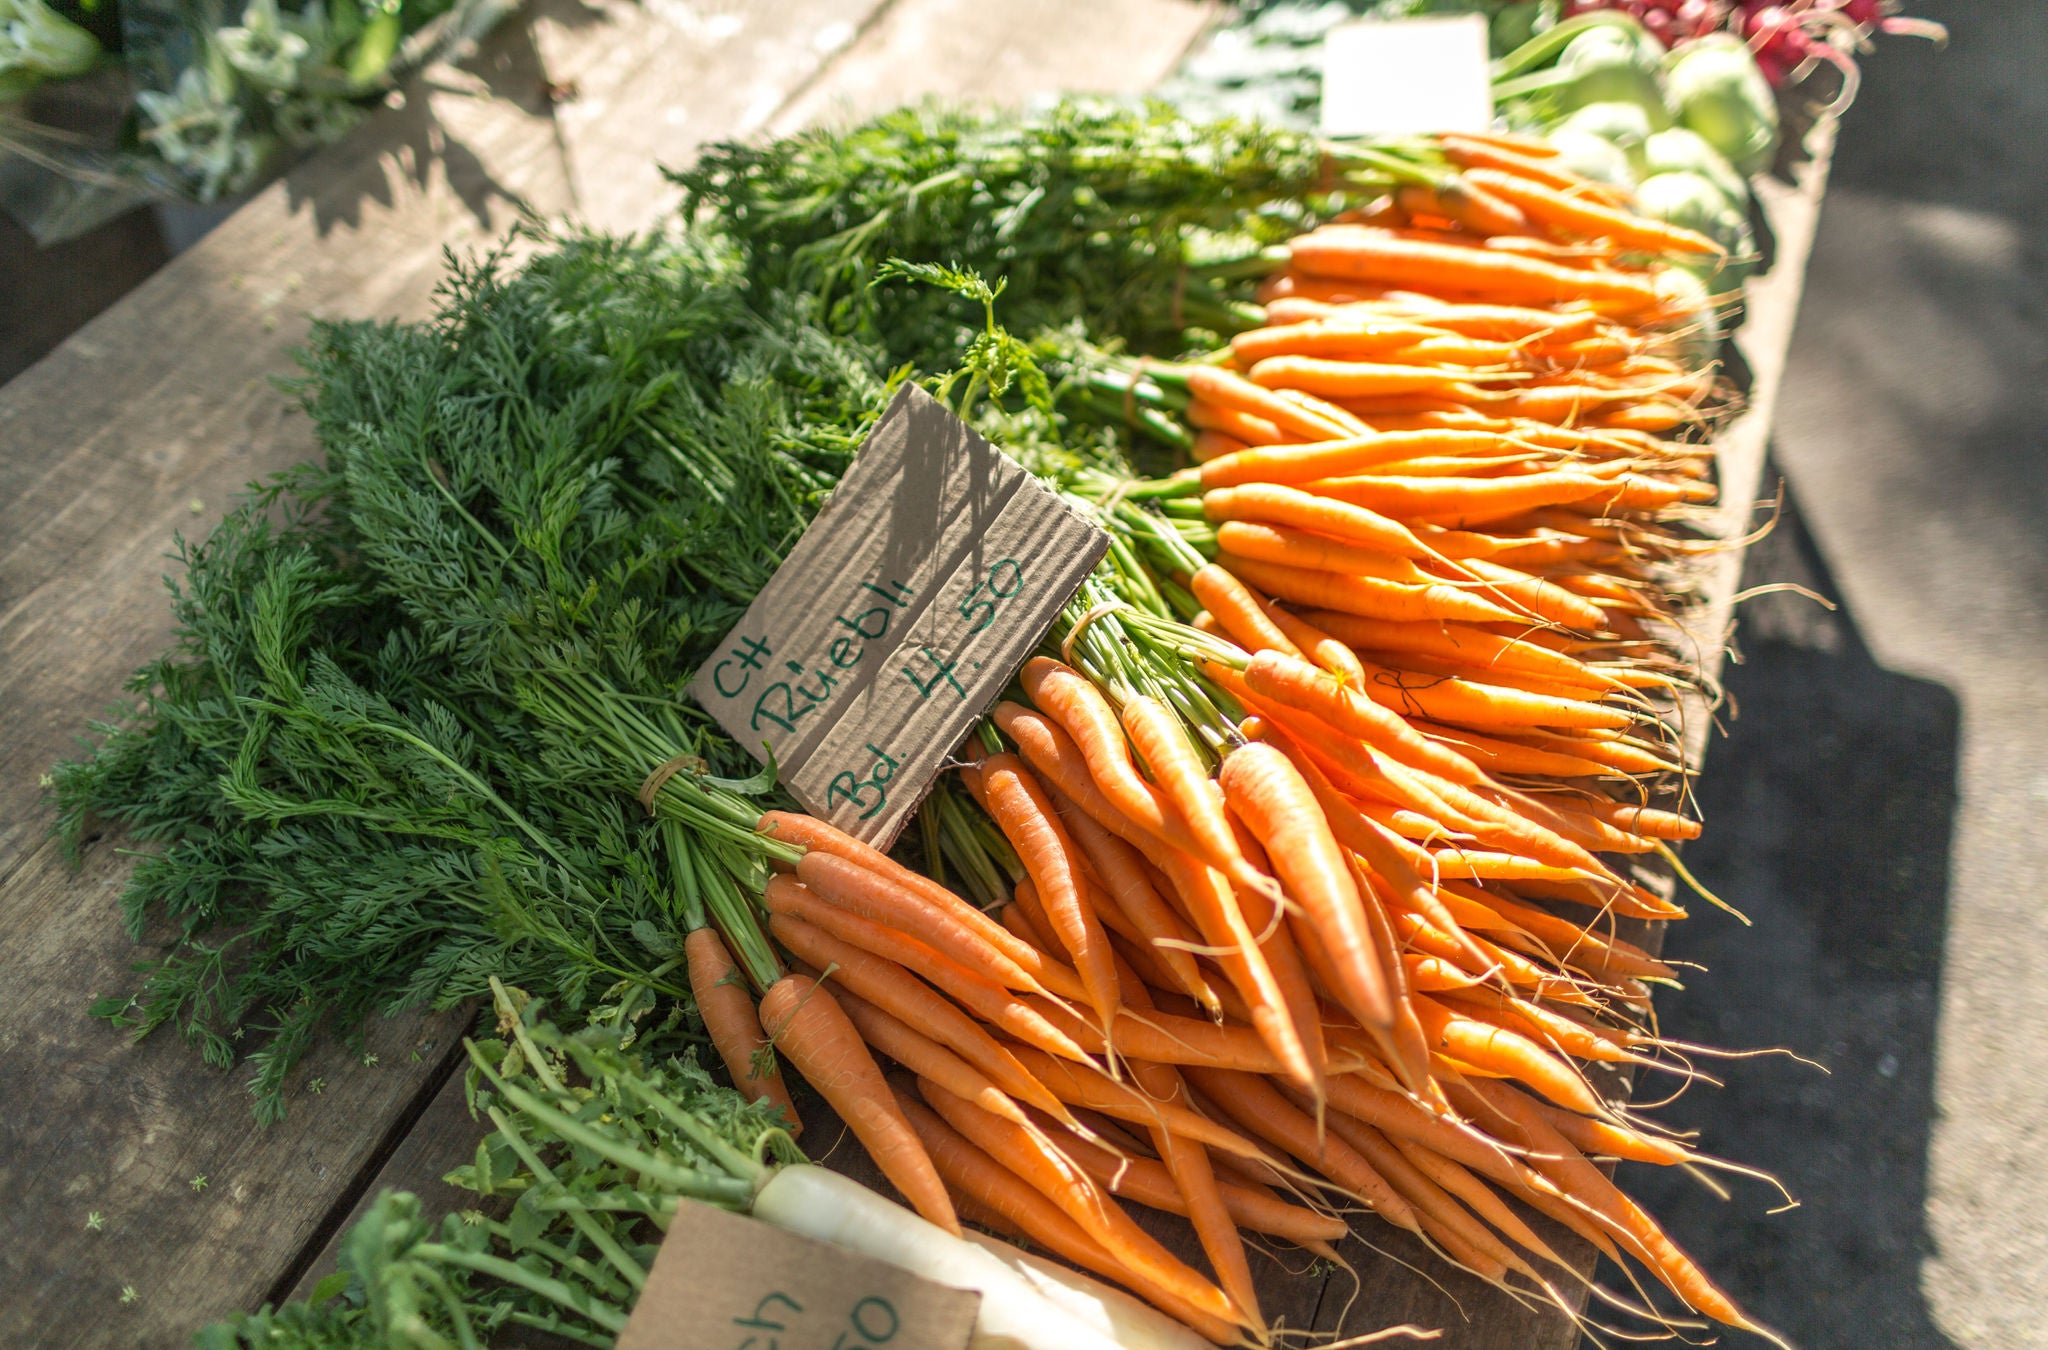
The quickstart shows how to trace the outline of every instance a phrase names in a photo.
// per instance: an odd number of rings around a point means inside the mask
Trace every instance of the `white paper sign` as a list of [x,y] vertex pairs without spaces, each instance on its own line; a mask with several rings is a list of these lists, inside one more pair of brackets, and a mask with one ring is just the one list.
[[1331,30],[1325,40],[1321,118],[1323,134],[1333,137],[1425,134],[1452,131],[1485,131],[1493,117],[1487,25],[1482,15],[1460,15],[1349,23]]

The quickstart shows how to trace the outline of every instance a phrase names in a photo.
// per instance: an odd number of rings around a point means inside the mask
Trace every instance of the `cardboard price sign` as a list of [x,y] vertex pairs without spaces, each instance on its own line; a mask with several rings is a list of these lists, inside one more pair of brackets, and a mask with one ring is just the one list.
[[782,781],[807,811],[878,847],[888,846],[967,730],[995,699],[1108,548],[1107,535],[921,390],[905,385],[885,413],[832,498],[690,686],[691,695],[737,740],[765,762],[771,753]]
[[684,1200],[679,1206],[616,1350],[965,1350],[979,1309],[981,1293],[939,1285],[883,1262],[699,1202]]
[[1331,30],[1325,38],[1321,130],[1332,137],[1426,134],[1455,131],[1486,131],[1491,125],[1493,113],[1486,18],[1475,14],[1347,23]]

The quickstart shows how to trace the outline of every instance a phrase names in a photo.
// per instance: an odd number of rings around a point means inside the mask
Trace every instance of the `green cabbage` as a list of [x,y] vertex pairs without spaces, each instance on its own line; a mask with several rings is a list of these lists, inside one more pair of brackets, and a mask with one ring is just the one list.
[[1660,70],[1661,48],[1647,35],[1611,25],[1591,29],[1574,38],[1559,57],[1556,69],[1563,81],[1555,88],[1562,107],[1573,111],[1589,105],[1618,102],[1634,104],[1642,110],[1655,131],[1671,125]]
[[1696,133],[1684,127],[1674,127],[1650,136],[1644,143],[1645,176],[1664,173],[1693,173],[1705,178],[1720,188],[1732,208],[1747,214],[1749,189],[1742,175],[1711,145]]
[[1682,125],[1700,135],[1745,176],[1767,169],[1776,152],[1779,124],[1775,94],[1742,41],[1730,34],[1713,34],[1673,51],[1665,73],[1671,106]]
[[1755,268],[1757,246],[1746,216],[1733,207],[1715,182],[1694,172],[1665,172],[1644,179],[1636,188],[1636,210],[1643,215],[1693,230],[1714,240],[1727,250],[1726,260],[1703,257],[1691,265],[1718,291],[1735,291]]
[[1558,123],[1553,130],[1583,132],[1597,136],[1621,150],[1628,161],[1632,177],[1638,180],[1649,173],[1645,148],[1653,133],[1650,116],[1637,104],[1628,102],[1602,102],[1584,105]]
[[1637,180],[1628,155],[1613,143],[1589,131],[1564,129],[1547,136],[1551,144],[1558,153],[1552,162],[1558,167],[1590,179],[1624,188],[1632,188]]

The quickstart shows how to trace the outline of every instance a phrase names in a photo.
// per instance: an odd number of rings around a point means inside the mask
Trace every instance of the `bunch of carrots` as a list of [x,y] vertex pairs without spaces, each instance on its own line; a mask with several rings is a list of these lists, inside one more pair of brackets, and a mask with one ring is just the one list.
[[[1263,290],[1267,321],[1201,361],[1142,375],[1186,391],[1197,465],[1160,480],[1078,476],[1069,486],[1114,534],[1116,578],[1083,591],[929,810],[943,851],[985,906],[812,818],[770,811],[754,827],[781,867],[765,889],[770,934],[788,959],[755,1009],[712,927],[690,937],[690,972],[708,1028],[741,1088],[788,1104],[769,1045],[840,1112],[892,1182],[928,1220],[957,1232],[961,1218],[1028,1240],[1127,1287],[1217,1343],[1270,1342],[1246,1255],[1247,1231],[1329,1256],[1363,1208],[1497,1286],[1574,1311],[1576,1272],[1525,1216],[1545,1215],[1627,1269],[1644,1269],[1695,1312],[1763,1334],[1601,1170],[1600,1159],[1724,1168],[1597,1089],[1587,1066],[1687,1071],[1648,1023],[1650,987],[1675,973],[1617,925],[1686,915],[1626,865],[1699,832],[1668,800],[1687,771],[1673,712],[1700,676],[1677,644],[1667,563],[1709,546],[1687,523],[1715,495],[1703,426],[1714,373],[1685,356],[1689,303],[1668,258],[1715,248],[1554,167],[1541,142],[1447,136],[1425,180],[1300,237]],[[1147,1235],[1118,1199],[1187,1217],[1210,1267],[1199,1271]],[[1675,1327],[1642,1287],[1596,1296]]]

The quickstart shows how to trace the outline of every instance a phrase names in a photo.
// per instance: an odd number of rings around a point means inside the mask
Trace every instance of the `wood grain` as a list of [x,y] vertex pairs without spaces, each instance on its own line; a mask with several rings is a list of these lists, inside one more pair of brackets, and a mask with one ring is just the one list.
[[[139,951],[121,930],[114,901],[127,866],[114,835],[95,841],[75,871],[52,842],[38,779],[170,636],[161,560],[179,530],[203,534],[243,483],[314,452],[305,423],[275,386],[311,317],[415,317],[428,311],[447,247],[472,248],[500,236],[524,213],[583,212],[612,224],[645,225],[663,206],[649,179],[615,175],[604,156],[640,160],[757,128],[833,49],[815,36],[873,8],[815,0],[726,14],[717,41],[677,21],[674,6],[597,10],[566,0],[541,0],[536,30],[592,99],[688,107],[683,125],[642,117],[563,128],[544,89],[553,78],[524,27],[503,30],[463,68],[439,67],[408,86],[405,101],[270,189],[0,392],[0,724],[0,1049],[0,1195],[0,1318],[10,1345],[183,1345],[196,1325],[269,1297],[335,1223],[445,1079],[460,1017],[407,1017],[368,1028],[374,1067],[354,1062],[338,1041],[322,1047],[293,1080],[292,1117],[269,1130],[256,1127],[240,1073],[209,1072],[168,1030],[137,1046],[85,1014],[92,993],[127,989]],[[604,52],[642,52],[649,60],[607,66]]]

